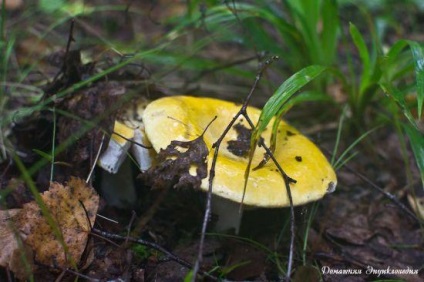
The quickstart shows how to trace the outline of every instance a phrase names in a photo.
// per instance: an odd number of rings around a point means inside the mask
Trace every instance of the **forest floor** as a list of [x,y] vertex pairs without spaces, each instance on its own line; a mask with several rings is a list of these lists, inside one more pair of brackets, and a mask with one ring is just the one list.
[[[53,145],[61,151],[55,158],[53,185],[70,186],[71,176],[86,180],[91,171],[104,131],[110,132],[119,108],[104,116],[105,111],[118,105],[128,106],[132,100],[143,95],[153,99],[174,94],[188,94],[214,97],[241,103],[254,81],[243,78],[231,79],[225,75],[204,73],[186,80],[184,71],[170,71],[157,82],[150,79],[150,75],[162,71],[151,62],[145,63],[141,60],[113,71],[92,83],[79,87],[80,82],[118,63],[120,56],[95,41],[80,44],[79,39],[113,37],[124,44],[134,38],[154,42],[168,27],[145,17],[125,19],[117,12],[103,12],[98,22],[89,18],[78,18],[70,32],[71,21],[67,21],[40,40],[35,34],[47,30],[51,19],[44,19],[38,14],[33,14],[39,21],[32,28],[32,32],[24,32],[16,38],[10,70],[21,73],[14,66],[32,66],[21,84],[28,95],[9,96],[5,109],[9,113],[33,105],[33,101],[51,101],[24,118],[17,116],[8,126],[2,125],[10,149],[16,152],[19,160],[10,153],[0,164],[0,206],[2,210],[21,209],[35,198],[29,183],[34,183],[39,192],[49,191],[57,197],[50,183],[52,169],[51,160],[47,156]],[[419,173],[408,147],[407,161],[402,151],[404,143],[393,129],[378,128],[354,149],[356,154],[348,163],[337,171],[338,184],[336,191],[317,202],[295,208],[295,247],[292,280],[297,281],[366,281],[385,280],[424,281],[424,231],[416,207],[424,204],[413,201],[414,194],[424,201]],[[133,183],[137,192],[137,203],[127,208],[114,207],[101,197],[102,168],[96,167],[88,185],[100,193],[100,201],[91,194],[82,200],[90,218],[89,204],[95,204],[98,216],[94,223],[95,231],[79,230],[88,235],[88,242],[81,238],[84,252],[77,264],[78,272],[58,262],[46,263],[52,258],[33,262],[34,281],[70,281],[75,279],[99,281],[183,281],[196,261],[207,194],[199,191],[177,190],[152,190],[140,181],[135,165],[132,169]],[[278,281],[283,279],[288,258],[290,237],[289,226],[290,208],[260,209],[245,211],[239,235],[214,232],[216,217],[212,217],[205,241],[201,272],[212,276],[204,280],[225,279],[235,281]],[[327,108],[324,114],[321,104],[308,103],[294,108],[284,117],[318,145],[329,159],[336,143],[341,107]],[[249,53],[238,46],[221,45],[217,43],[202,51],[204,56],[213,57],[222,62],[249,57]],[[8,11],[8,26],[22,28],[30,21],[24,17],[25,9]],[[166,8],[152,10],[153,19],[162,19],[171,14],[180,13],[184,6],[178,5]],[[348,125],[340,141],[341,152],[359,137]],[[15,281],[10,260],[8,267],[0,267],[0,281]],[[24,220],[38,222],[42,212],[33,206],[24,209],[39,215],[25,214]],[[260,108],[269,95],[255,94],[252,103]],[[331,91],[336,100],[345,99],[336,84]],[[258,63],[252,58],[247,67],[254,77]],[[7,249],[7,242],[0,229],[0,248]],[[76,88],[63,97],[54,97],[58,92]],[[82,120],[95,122],[96,126],[87,128]],[[276,74],[271,70],[265,75],[272,80]],[[258,93],[267,92],[267,87],[259,86]],[[129,238],[142,238],[142,242],[130,242]],[[109,31],[105,31],[106,22],[111,24]],[[140,9],[150,7],[140,4]]]

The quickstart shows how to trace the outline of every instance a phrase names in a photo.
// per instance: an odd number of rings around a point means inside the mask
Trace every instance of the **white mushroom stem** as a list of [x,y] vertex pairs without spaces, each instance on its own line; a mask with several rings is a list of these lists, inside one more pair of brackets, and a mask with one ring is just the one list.
[[[133,144],[131,148],[132,155],[133,155],[137,162],[141,171],[143,172],[149,169],[153,164],[154,157],[157,153],[151,148],[151,144],[148,139],[146,135],[144,130],[144,125],[134,131],[134,141],[139,144]],[[140,146],[140,144],[144,146]]]
[[102,197],[107,201],[109,205],[114,206],[121,208],[129,208],[133,207],[136,201],[136,195],[134,181],[134,175],[132,169],[132,162],[128,157],[122,164],[119,168],[118,173],[110,173],[106,171],[103,171],[101,179],[101,184]]
[[110,139],[107,149],[103,152],[98,161],[98,165],[111,174],[116,174],[122,164],[126,158],[128,149],[131,147],[131,143],[128,141],[120,144],[119,142],[114,139]]
[[215,195],[212,195],[212,213],[218,216],[218,219],[215,225],[215,231],[220,232],[228,231],[233,229],[236,235],[237,233],[238,235],[241,224],[243,211],[239,208],[241,204]]

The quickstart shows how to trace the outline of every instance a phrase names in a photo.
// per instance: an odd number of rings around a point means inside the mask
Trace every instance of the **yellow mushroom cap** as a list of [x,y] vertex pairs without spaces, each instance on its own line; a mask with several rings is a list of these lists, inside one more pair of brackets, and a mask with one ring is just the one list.
[[[241,106],[234,103],[210,98],[199,98],[187,96],[175,96],[155,100],[148,105],[143,114],[143,120],[147,136],[155,150],[165,149],[173,140],[184,141],[189,141],[199,137],[210,122],[217,117],[204,134],[204,140],[209,150],[208,163],[208,170],[211,166],[213,155],[212,144],[216,142],[227,126],[239,110]],[[290,184],[294,205],[299,205],[322,198],[326,193],[334,191],[337,181],[335,172],[323,154],[311,141],[282,120],[279,125],[276,146],[274,155],[288,176],[298,181]],[[249,158],[236,153],[228,148],[229,141],[236,140],[239,134],[233,126],[226,136],[221,144],[215,170],[215,176],[213,182],[213,193],[220,196],[239,203],[242,199],[244,185],[244,174]],[[283,178],[273,162],[269,160],[263,167],[250,172],[246,193],[243,203],[247,205],[266,207],[279,207],[290,206]],[[255,152],[253,160],[253,166],[259,164],[264,157],[265,149],[258,147]],[[252,121],[256,123],[260,115],[260,110],[253,107],[248,107],[247,112]],[[268,128],[262,135],[268,147],[272,129]],[[243,117],[240,117],[234,125],[240,124],[249,129],[251,129]],[[208,191],[208,177],[202,180],[201,189]]]

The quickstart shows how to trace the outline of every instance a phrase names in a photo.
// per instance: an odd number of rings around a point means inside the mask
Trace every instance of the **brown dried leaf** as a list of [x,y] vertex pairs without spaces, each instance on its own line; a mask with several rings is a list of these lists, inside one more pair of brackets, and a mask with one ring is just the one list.
[[24,234],[25,243],[31,247],[35,253],[35,258],[37,262],[55,267],[70,267],[74,263],[79,262],[81,255],[85,248],[87,241],[89,232],[91,228],[90,224],[94,223],[99,202],[99,197],[92,187],[88,186],[83,180],[76,178],[72,178],[65,187],[58,183],[51,183],[50,189],[42,194],[42,198],[45,204],[62,234],[63,238],[68,250],[67,258],[60,240],[55,235],[52,228],[43,215],[37,203],[33,202],[26,204],[17,219],[17,223],[20,227],[20,231]]
[[[14,220],[21,210],[22,209],[11,209],[9,210],[0,210],[0,250],[1,248],[0,257],[0,266],[8,268],[15,273],[16,276],[20,279],[24,279],[30,274],[26,272],[27,268],[29,270],[33,268],[32,254],[31,250],[22,246],[20,248],[17,238],[17,226],[14,226],[15,223]],[[27,261],[29,267],[25,267],[22,257],[24,251],[26,255]]]
[[203,139],[203,135],[191,141],[172,141],[170,145],[168,145],[166,149],[161,149],[157,156],[157,165],[151,168],[141,175],[141,177],[145,183],[153,188],[167,188],[171,187],[176,188],[199,188],[203,178],[207,177],[207,158],[209,151]]

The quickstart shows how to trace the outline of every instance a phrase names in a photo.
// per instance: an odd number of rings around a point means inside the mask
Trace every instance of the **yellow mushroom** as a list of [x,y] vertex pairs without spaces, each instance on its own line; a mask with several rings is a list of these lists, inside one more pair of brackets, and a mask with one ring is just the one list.
[[[150,103],[145,110],[143,114],[146,135],[156,151],[166,148],[172,140],[185,141],[193,140],[199,136],[216,115],[217,117],[204,134],[204,141],[210,150],[209,157],[209,167],[213,156],[212,145],[219,137],[240,108],[240,105],[225,101],[209,98],[198,98],[187,96],[177,96],[159,99]],[[337,182],[335,172],[323,154],[311,141],[285,122],[281,121],[278,130],[277,140],[274,155],[288,176],[296,180],[296,183],[290,184],[294,205],[299,205],[322,198],[326,193],[334,191]],[[247,154],[243,156],[236,150],[231,150],[231,141],[237,141],[239,133],[236,129],[237,125],[249,129],[247,122],[242,117],[235,124],[224,139],[219,152],[213,184],[213,193],[233,201],[240,202],[242,198],[244,185],[244,173],[248,162]],[[284,207],[289,205],[283,178],[272,161],[268,161],[262,168],[251,171],[243,204],[264,207]],[[253,107],[248,107],[247,112],[252,121],[256,122],[260,114],[260,110]],[[253,164],[258,164],[263,158],[265,152],[263,148],[257,148],[253,160]],[[270,138],[271,130],[267,129],[262,135],[267,145]],[[201,190],[208,190],[208,178],[202,180]]]
[[[208,172],[211,166],[213,155],[212,145],[216,142],[240,108],[238,104],[211,98],[199,98],[187,96],[173,96],[159,99],[151,102],[144,108],[145,102],[135,110],[136,117],[143,117],[132,121],[133,126],[129,127],[126,121],[126,127],[116,122],[114,130],[130,139],[134,137],[134,132],[139,132],[142,136],[143,144],[151,145],[156,152],[166,148],[173,141],[191,141],[201,136],[204,132],[203,138],[209,150],[208,163]],[[240,117],[225,137],[221,144],[215,169],[215,176],[213,182],[213,194],[218,196],[218,199],[228,199],[227,203],[214,199],[213,207],[217,210],[223,210],[227,213],[234,213],[232,217],[236,217],[235,221],[241,221],[241,216],[238,212],[239,204],[242,200],[244,205],[259,207],[285,207],[289,206],[284,180],[274,163],[270,160],[260,168],[250,172],[245,194],[243,200],[244,175],[248,161],[248,151],[250,143],[250,127],[244,118]],[[337,183],[335,172],[319,148],[297,130],[282,120],[278,128],[274,156],[287,175],[297,182],[290,184],[291,192],[294,205],[300,205],[320,199],[326,194],[334,191]],[[152,150],[141,149],[144,153],[132,151],[139,164],[143,163],[144,170],[151,166]],[[115,149],[109,147],[98,162],[105,169],[104,160],[108,155],[116,156],[112,159],[121,161],[120,152],[110,153]],[[253,157],[253,166],[260,163],[264,157],[265,149],[258,147]],[[256,123],[260,115],[260,110],[253,107],[248,107],[247,112],[251,120]],[[232,219],[230,223],[223,223],[219,229],[234,227],[237,233],[239,223],[234,223]],[[270,127],[262,134],[265,144],[269,146],[271,131]],[[108,147],[114,146],[114,141],[126,147],[127,143],[113,135]],[[208,177],[202,180],[200,189],[208,191]],[[217,117],[205,132],[205,129],[215,116]],[[134,116],[134,111],[130,112],[126,116]],[[128,128],[132,128],[132,133],[128,133]]]
[[[166,148],[173,140],[184,141],[192,140],[200,136],[216,115],[217,118],[204,133],[204,140],[210,151],[208,158],[208,170],[211,166],[213,155],[212,144],[216,142],[227,126],[239,110],[241,106],[234,103],[210,98],[198,98],[187,96],[177,96],[159,99],[149,103],[143,113],[146,134],[156,152]],[[294,205],[299,205],[320,199],[327,193],[334,191],[337,183],[335,172],[321,151],[306,137],[297,130],[281,120],[278,130],[276,146],[274,156],[287,174],[297,182],[290,185]],[[244,183],[244,175],[248,160],[248,156],[245,145],[249,146],[250,140],[243,140],[243,134],[249,131],[250,127],[244,118],[240,117],[225,137],[220,147],[213,184],[213,194],[236,203],[242,202]],[[287,207],[289,203],[283,178],[272,161],[268,161],[264,166],[256,170],[251,171],[243,200],[243,204],[250,206],[263,207]],[[249,106],[246,111],[253,122],[257,122],[260,115],[260,110]],[[259,164],[263,158],[265,152],[263,148],[257,148],[253,158],[253,164]],[[265,143],[269,146],[271,130],[267,129],[262,135]],[[208,178],[204,178],[201,184],[201,189],[208,191]],[[217,203],[213,206],[220,206],[229,213],[228,204]],[[234,204],[231,210],[237,211],[239,204]],[[229,223],[238,230],[238,224]]]

